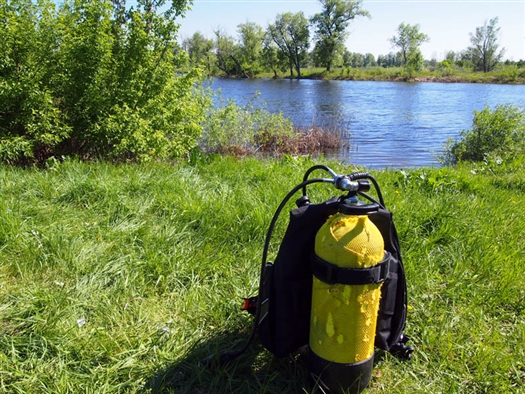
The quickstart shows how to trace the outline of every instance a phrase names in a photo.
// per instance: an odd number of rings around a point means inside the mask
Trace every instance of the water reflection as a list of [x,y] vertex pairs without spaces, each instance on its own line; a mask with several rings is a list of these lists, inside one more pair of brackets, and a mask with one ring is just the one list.
[[266,79],[243,80],[215,79],[211,88],[220,88],[224,97],[233,99],[239,104],[245,104],[252,100],[256,92],[260,92],[258,103],[262,107],[264,103],[271,112],[281,112],[299,126],[308,126],[314,121],[332,117],[345,127],[350,135],[351,149],[344,149],[336,155],[338,159],[350,163],[375,167],[406,167],[437,164],[436,156],[448,138],[458,138],[460,131],[471,127],[474,110],[482,110],[485,105],[494,106],[507,103],[525,106],[525,86],[517,85],[418,83],[296,80],[276,80]]

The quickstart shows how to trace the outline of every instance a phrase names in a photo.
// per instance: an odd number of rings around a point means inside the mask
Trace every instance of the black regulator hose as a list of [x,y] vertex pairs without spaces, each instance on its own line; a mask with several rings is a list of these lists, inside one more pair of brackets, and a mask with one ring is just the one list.
[[[379,203],[384,209],[386,207],[385,206],[382,194],[379,186],[376,180],[373,176],[368,173],[364,172],[360,172],[356,173],[353,173],[348,175],[348,176],[351,180],[366,179],[370,180],[374,186],[375,189],[378,197]],[[375,202],[375,200],[371,199],[372,198],[364,193],[359,193],[361,194],[367,198],[370,199]]]
[[[303,177],[303,183],[307,181],[310,174],[314,171],[320,169],[324,170],[330,174],[334,179],[337,175],[334,171],[327,166],[325,165],[315,165],[311,167],[305,172],[305,173]],[[307,195],[306,188],[306,184],[302,187],[303,190],[302,192],[304,197]]]

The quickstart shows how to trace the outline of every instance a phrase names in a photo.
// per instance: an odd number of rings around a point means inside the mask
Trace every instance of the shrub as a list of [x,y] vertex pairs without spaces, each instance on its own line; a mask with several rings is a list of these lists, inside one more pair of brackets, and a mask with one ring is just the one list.
[[462,161],[481,161],[491,157],[498,156],[501,160],[512,159],[525,153],[525,109],[510,105],[499,105],[493,110],[486,106],[482,111],[474,111],[473,126],[471,130],[461,131],[461,140],[448,140],[444,148],[444,154],[441,160],[444,164],[455,164]]
[[203,124],[203,136],[200,141],[198,152],[191,152],[190,161],[194,160],[197,154],[203,153],[223,153],[238,156],[245,156],[257,154],[276,156],[287,154],[298,155],[302,154],[315,155],[332,152],[349,146],[344,140],[348,138],[348,126],[344,120],[335,115],[324,117],[314,117],[310,125],[294,127],[293,123],[281,113],[271,113],[264,106],[256,107],[254,103],[257,95],[245,106],[238,105],[231,99],[223,101],[219,93],[218,103],[209,112]]
[[278,151],[284,140],[288,140],[294,137],[294,130],[292,122],[280,113],[273,114],[263,108],[257,108],[251,103],[244,106],[239,106],[231,99],[224,102],[220,97],[217,105],[209,111],[203,126],[203,136],[200,142],[201,148],[207,152],[212,152],[242,154],[251,154],[257,152],[265,152]]
[[66,0],[58,6],[50,0],[33,1],[29,0],[0,0],[0,160],[15,163],[43,162],[51,156],[75,155],[85,158],[104,158],[141,161],[156,158],[173,158],[182,156],[195,146],[201,133],[201,122],[211,101],[196,88],[201,80],[201,73],[195,69],[183,75],[177,75],[177,68],[186,62],[185,53],[179,50],[176,40],[177,25],[174,20],[187,10],[187,0],[172,1],[168,7],[165,0],[153,2],[140,0],[131,8],[126,8],[125,3],[107,0]]

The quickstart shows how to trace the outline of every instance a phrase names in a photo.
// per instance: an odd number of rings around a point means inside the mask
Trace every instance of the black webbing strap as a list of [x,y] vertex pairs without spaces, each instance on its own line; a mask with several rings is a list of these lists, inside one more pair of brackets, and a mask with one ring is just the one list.
[[358,285],[369,284],[373,283],[378,284],[383,282],[387,279],[389,271],[389,266],[391,255],[389,252],[385,252],[385,257],[381,262],[374,266],[366,268],[344,268],[328,262],[314,254],[312,268],[313,274],[320,280],[326,283],[331,284]]

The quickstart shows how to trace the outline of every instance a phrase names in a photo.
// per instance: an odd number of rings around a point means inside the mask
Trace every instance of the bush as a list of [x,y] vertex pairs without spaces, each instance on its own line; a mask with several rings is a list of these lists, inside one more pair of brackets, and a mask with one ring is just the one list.
[[200,142],[200,146],[204,151],[209,152],[243,154],[252,154],[256,152],[278,152],[283,142],[294,138],[294,128],[292,122],[281,113],[273,114],[263,108],[255,108],[252,102],[244,106],[239,106],[231,99],[225,102],[220,97],[219,102],[208,114],[203,127],[203,136]]
[[[256,95],[253,101],[244,106],[239,106],[231,99],[224,101],[219,97],[217,105],[209,111],[208,115],[203,125],[203,135],[199,145],[199,152],[210,153],[223,153],[238,156],[245,156],[257,154],[276,156],[287,154],[298,155],[302,154],[315,155],[332,152],[348,145],[342,141],[347,135],[348,126],[342,120],[335,116],[314,118],[309,126],[295,127],[289,118],[284,117],[282,113],[271,113],[264,107],[255,107],[254,102]],[[190,154],[190,161],[194,160],[196,152]]]
[[474,112],[473,126],[471,130],[461,131],[461,140],[448,140],[444,148],[444,154],[441,160],[444,164],[455,164],[462,161],[483,161],[490,157],[497,157],[502,160],[511,160],[525,153],[525,109],[510,105],[499,105],[493,110],[486,106],[483,110]]
[[113,2],[109,0],[65,0],[59,7],[49,0],[34,2],[30,0],[0,0],[0,160],[10,163],[41,163],[52,156],[75,155],[85,158],[102,158],[143,161],[155,158],[173,158],[182,156],[195,146],[201,133],[201,123],[211,100],[197,88],[202,78],[198,68],[177,77],[177,68],[186,62],[185,53],[179,50],[176,40],[177,25],[175,19],[186,11],[188,0],[174,0],[168,8],[163,0],[153,2],[139,0],[132,8],[125,8],[125,2]]

